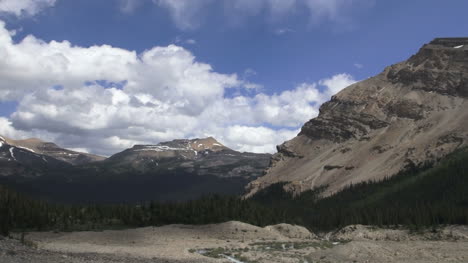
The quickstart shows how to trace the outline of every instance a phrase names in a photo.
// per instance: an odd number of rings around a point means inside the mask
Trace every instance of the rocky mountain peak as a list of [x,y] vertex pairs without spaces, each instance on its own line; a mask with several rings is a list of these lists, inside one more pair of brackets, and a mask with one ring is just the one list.
[[208,150],[217,151],[225,149],[229,149],[223,145],[214,138],[213,137],[209,137],[207,138],[197,139],[193,139],[189,141],[190,147],[195,150],[199,151]]
[[170,141],[166,142],[162,142],[155,145],[135,145],[131,150],[138,151],[147,151],[160,152],[181,151],[196,152],[195,155],[199,152],[206,151],[212,151],[231,150],[222,144],[212,137],[207,138],[187,139],[177,139]]
[[34,143],[38,144],[41,143],[45,143],[45,142],[38,138],[26,138],[28,139],[20,140],[16,140],[17,142],[26,143]]
[[451,48],[461,48],[465,45],[468,45],[468,37],[455,37],[451,38],[436,38],[428,44],[430,45],[434,45]]
[[428,44],[424,45],[419,51],[405,62],[391,66],[385,72],[388,80],[394,84],[410,86],[414,89],[436,92],[445,95],[468,97],[468,92],[465,87],[467,83],[468,65],[468,38],[437,38]]
[[319,116],[305,123],[297,137],[278,146],[278,153],[274,155],[266,174],[249,185],[250,195],[274,182],[290,182],[286,187],[291,191],[300,192],[322,185],[329,185],[328,194],[337,191],[349,184],[362,181],[383,179],[409,167],[436,161],[456,149],[467,145],[468,139],[468,74],[468,38],[438,38],[425,45],[414,55],[407,60],[388,67],[378,75],[347,87],[321,106]]
[[32,153],[34,155],[41,155],[53,158],[60,161],[75,165],[104,160],[104,157],[91,154],[72,151],[64,148],[60,147],[54,143],[50,142],[46,142],[40,139],[36,138],[32,138],[17,140],[11,139],[0,135],[0,140],[9,145],[22,150],[24,153],[24,151]]
[[42,153],[41,148],[46,144],[54,145],[54,146],[58,148],[58,146],[52,143],[49,143],[41,140],[37,138],[29,138],[27,139],[18,140],[10,139],[9,138],[8,143],[11,145],[22,148],[33,152],[37,152]]

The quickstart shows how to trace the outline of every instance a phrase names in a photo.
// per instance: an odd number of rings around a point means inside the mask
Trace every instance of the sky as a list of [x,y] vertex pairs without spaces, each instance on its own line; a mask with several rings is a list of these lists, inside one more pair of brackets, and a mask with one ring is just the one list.
[[358,81],[378,74],[387,66],[407,59],[423,45],[436,37],[468,36],[468,20],[464,19],[468,5],[465,0],[173,0],[0,0],[0,134],[15,139],[34,137],[56,142],[63,147],[108,156],[137,144],[153,144],[174,139],[213,137],[234,150],[275,153],[277,145],[296,136],[303,124],[318,114],[320,105],[342,89]]

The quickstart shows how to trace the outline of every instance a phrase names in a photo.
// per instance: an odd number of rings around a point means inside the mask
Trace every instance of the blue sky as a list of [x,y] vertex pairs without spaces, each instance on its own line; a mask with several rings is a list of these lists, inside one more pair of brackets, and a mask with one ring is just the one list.
[[[85,54],[93,57],[91,46],[101,47],[108,45],[126,51],[130,61],[131,52],[135,51],[137,58],[155,47],[167,48],[170,44],[182,48],[184,69],[174,67],[174,75],[183,78],[185,73],[198,63],[212,68],[194,72],[200,79],[200,88],[214,86],[198,99],[191,100],[199,94],[187,86],[193,78],[182,80],[164,80],[165,74],[138,76],[135,81],[107,73],[79,72],[54,75],[49,77],[30,68],[21,81],[13,78],[14,67],[5,68],[0,85],[0,115],[5,126],[0,132],[13,137],[41,136],[69,147],[107,155],[136,143],[153,143],[179,137],[199,137],[212,135],[234,149],[274,152],[274,146],[295,135],[302,124],[317,114],[318,106],[325,101],[331,91],[339,91],[343,86],[379,73],[385,67],[406,59],[435,37],[467,36],[468,22],[465,18],[468,2],[463,0],[440,1],[430,0],[395,1],[371,0],[231,0],[79,0],[42,0],[30,1],[1,0],[0,5],[0,18],[9,32],[17,52],[7,58],[13,63],[20,52],[30,53],[37,48],[48,54],[54,49],[51,40],[60,43],[69,42],[71,48],[60,56],[67,58],[77,46]],[[105,113],[98,114],[107,125],[84,125],[70,122],[70,109],[61,111],[60,103],[70,99],[67,103],[74,103],[77,92],[84,92],[91,98],[85,112],[76,112],[83,123],[96,117],[90,113],[103,108]],[[155,130],[154,126],[128,121],[115,126],[123,117],[110,110],[109,106],[136,114],[140,113],[157,117],[146,119],[168,126]],[[93,104],[92,92],[111,97],[126,96],[127,104],[106,104],[100,100]],[[92,69],[97,63],[69,58],[69,64]],[[18,46],[28,34],[41,43],[33,47]],[[47,57],[30,62],[40,65],[51,63],[51,71],[57,61]],[[167,124],[171,118],[190,128]],[[167,50],[152,58],[160,61]],[[297,97],[304,98],[306,92],[309,99],[297,103]],[[150,70],[156,70],[148,63],[140,63]],[[216,111],[233,111],[221,116]],[[138,100],[144,107],[129,102]],[[90,82],[96,86],[92,91],[88,87]],[[159,101],[170,101],[169,105],[162,105]],[[166,59],[168,69],[174,66]],[[241,119],[246,116],[255,116],[248,120]],[[219,103],[219,108],[208,108]]]

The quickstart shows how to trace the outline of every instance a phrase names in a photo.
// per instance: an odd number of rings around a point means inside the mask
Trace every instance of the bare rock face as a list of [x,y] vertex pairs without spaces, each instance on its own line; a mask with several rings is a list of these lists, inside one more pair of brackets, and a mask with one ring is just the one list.
[[298,193],[323,185],[329,185],[326,194],[331,194],[350,184],[372,179],[377,180],[394,175],[405,168],[429,162],[434,162],[457,149],[468,145],[468,38],[445,38],[437,39],[423,46],[419,52],[406,61],[387,67],[381,74],[350,86],[333,96],[331,100],[321,106],[319,116],[306,123],[297,137],[278,146],[278,153],[272,157],[272,161],[264,176],[250,183],[248,187],[249,196],[261,189],[277,182],[288,182],[286,189]]

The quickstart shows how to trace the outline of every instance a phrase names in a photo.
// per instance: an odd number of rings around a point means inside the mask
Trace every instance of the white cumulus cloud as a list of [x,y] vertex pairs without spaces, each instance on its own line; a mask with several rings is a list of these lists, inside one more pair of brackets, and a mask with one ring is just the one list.
[[[0,57],[5,58],[0,61],[0,101],[17,101],[19,106],[9,118],[0,117],[0,134],[15,138],[34,136],[54,141],[66,147],[81,149],[98,154],[109,155],[135,144],[154,143],[180,138],[189,138],[213,136],[229,147],[240,151],[274,152],[276,145],[295,136],[302,124],[318,114],[318,107],[333,94],[356,81],[348,74],[339,74],[315,83],[304,83],[285,91],[272,94],[263,93],[261,85],[240,79],[236,74],[226,74],[215,72],[209,64],[199,62],[191,52],[179,46],[152,47],[141,53],[105,45],[86,47],[76,46],[66,41],[58,42],[45,42],[33,36],[28,36],[18,43],[12,41],[12,33],[7,31],[4,23],[0,21]],[[228,96],[230,89],[245,90]]]
[[274,130],[264,127],[254,127],[246,126],[234,125],[225,130],[223,137],[224,142],[232,147],[238,149],[239,151],[260,152],[258,153],[266,152],[275,153],[276,147],[279,143],[292,138],[299,133],[299,129],[290,130],[286,129]]
[[327,78],[319,81],[319,84],[324,86],[328,88],[327,89],[325,93],[327,96],[331,96],[337,93],[348,86],[356,82],[352,76],[348,74],[343,73],[341,74],[337,74],[331,77],[332,78]]

